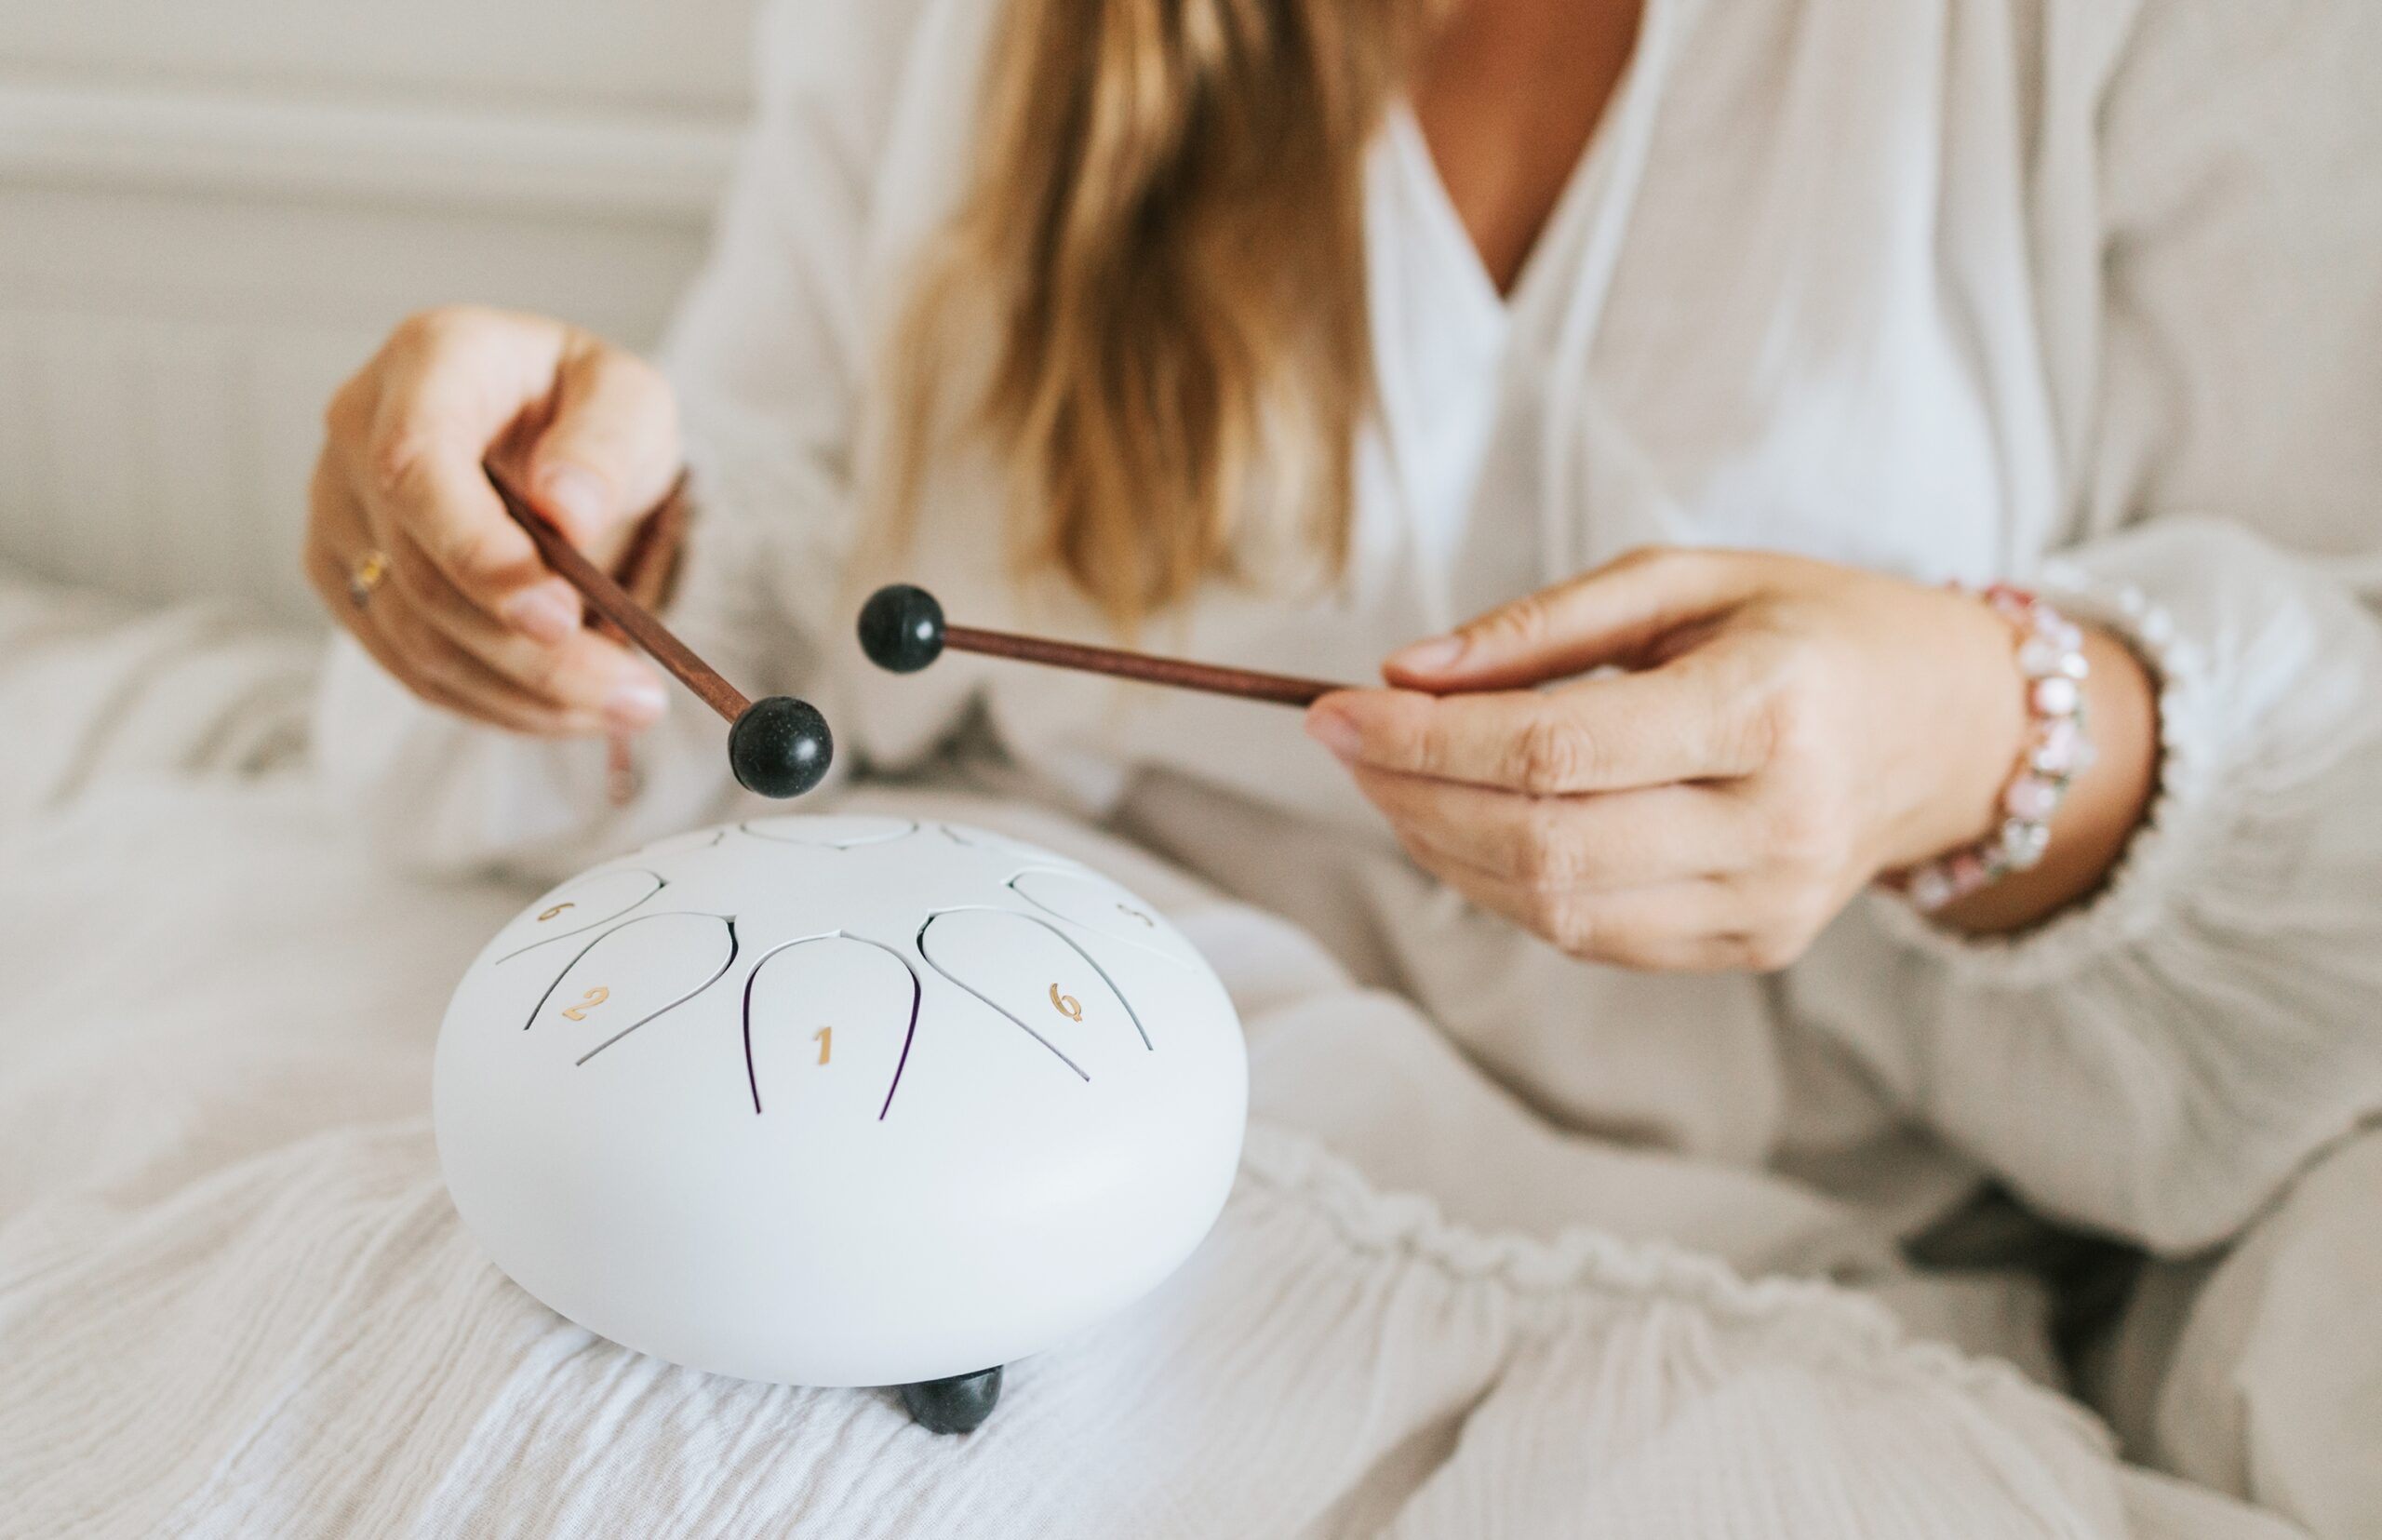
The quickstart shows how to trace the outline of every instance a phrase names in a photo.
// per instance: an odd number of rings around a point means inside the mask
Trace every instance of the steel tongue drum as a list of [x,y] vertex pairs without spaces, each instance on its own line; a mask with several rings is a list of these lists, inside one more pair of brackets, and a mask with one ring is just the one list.
[[[1180,1265],[1215,1221],[1236,1172],[1248,1105],[1245,1049],[1232,1001],[1207,962],[1153,906],[1074,860],[979,829],[899,818],[769,816],[680,836],[587,871],[538,898],[488,944],[456,988],[435,1048],[433,1116],[442,1169],[463,1225],[515,1283],[567,1318],[625,1346],[708,1372],[804,1386],[898,1386],[914,1418],[940,1433],[972,1430],[997,1404],[1003,1367],[1124,1308]],[[578,551],[490,468],[490,484],[544,556],[619,634],[641,647],[729,723],[729,768],[750,790],[788,798],[816,786],[833,757],[826,720],[790,696],[751,702]]]
[[1143,1296],[1185,1259],[1212,1225],[1235,1176],[1247,1111],[1247,1064],[1238,1015],[1216,974],[1179,931],[1134,894],[1072,859],[972,827],[897,818],[774,816],[684,835],[589,870],[538,898],[488,944],[457,988],[437,1041],[433,1102],[439,1158],[463,1224],[506,1275],[565,1317],[625,1346],[706,1371],[800,1386],[899,1386],[915,1418],[942,1432],[970,1429],[993,1410],[1005,1363],[1059,1343]]

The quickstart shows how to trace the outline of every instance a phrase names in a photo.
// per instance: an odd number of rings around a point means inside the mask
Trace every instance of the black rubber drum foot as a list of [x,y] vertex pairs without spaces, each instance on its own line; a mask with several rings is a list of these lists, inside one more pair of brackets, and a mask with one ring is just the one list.
[[993,1413],[1001,1393],[1003,1369],[997,1366],[975,1373],[902,1386],[902,1400],[917,1424],[937,1434],[967,1433],[975,1429]]

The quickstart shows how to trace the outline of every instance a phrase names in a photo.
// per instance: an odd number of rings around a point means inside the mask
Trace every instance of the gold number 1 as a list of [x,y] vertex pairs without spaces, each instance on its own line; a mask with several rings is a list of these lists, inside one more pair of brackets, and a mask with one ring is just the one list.
[[821,1045],[817,1063],[822,1065],[829,1065],[832,1043],[832,1026],[823,1026],[814,1033],[814,1038]]

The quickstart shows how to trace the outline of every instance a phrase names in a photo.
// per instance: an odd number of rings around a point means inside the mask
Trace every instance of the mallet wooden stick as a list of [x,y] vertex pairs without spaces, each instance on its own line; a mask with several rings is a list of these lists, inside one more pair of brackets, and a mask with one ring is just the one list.
[[832,756],[832,739],[823,717],[809,703],[783,695],[752,701],[721,676],[583,554],[519,495],[492,466],[485,466],[487,476],[511,517],[529,535],[545,562],[585,598],[593,609],[662,666],[729,724],[729,760],[739,782],[765,797],[789,797],[812,788],[824,774]]
[[1017,634],[945,623],[940,604],[927,590],[898,583],[878,590],[863,607],[858,626],[863,649],[875,663],[894,672],[916,672],[932,663],[945,648],[1196,690],[1303,707],[1325,694],[1352,687],[1337,683]]
[[751,706],[751,701],[698,656],[516,493],[491,466],[488,475],[508,513],[538,546],[542,557],[601,614],[731,725]]

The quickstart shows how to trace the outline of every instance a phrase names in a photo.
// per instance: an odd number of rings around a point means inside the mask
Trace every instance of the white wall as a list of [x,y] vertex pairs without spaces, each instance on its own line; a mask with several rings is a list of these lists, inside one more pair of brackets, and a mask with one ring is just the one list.
[[291,618],[312,610],[295,565],[303,493],[324,397],[395,318],[423,304],[464,298],[552,311],[637,345],[650,342],[700,252],[743,110],[748,0],[0,0],[0,565],[146,596],[226,593]]

